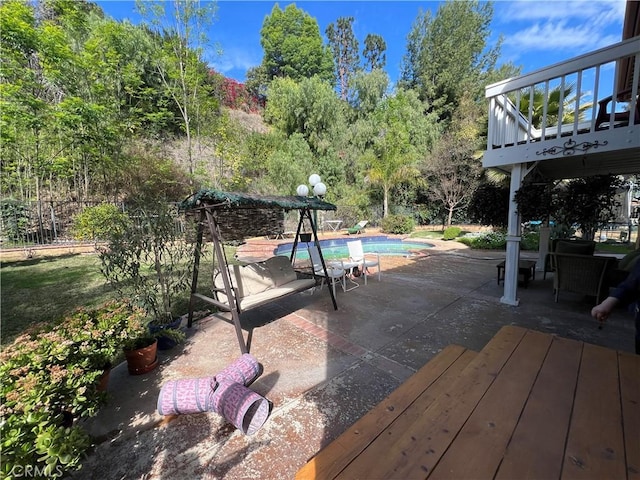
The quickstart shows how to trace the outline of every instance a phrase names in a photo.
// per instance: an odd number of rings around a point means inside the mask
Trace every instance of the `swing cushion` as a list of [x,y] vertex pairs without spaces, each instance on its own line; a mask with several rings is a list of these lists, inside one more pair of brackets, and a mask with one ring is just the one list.
[[[264,261],[243,265],[233,265],[229,267],[231,282],[237,294],[240,309],[244,310],[267,303],[277,298],[308,289],[315,286],[315,279],[299,279],[287,256],[275,256]],[[216,289],[225,287],[221,275],[217,274],[215,280]],[[218,301],[228,303],[225,293],[218,292]]]

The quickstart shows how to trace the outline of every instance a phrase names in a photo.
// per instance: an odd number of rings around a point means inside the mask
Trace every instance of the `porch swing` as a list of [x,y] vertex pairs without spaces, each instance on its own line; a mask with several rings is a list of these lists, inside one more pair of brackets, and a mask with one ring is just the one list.
[[[196,243],[188,318],[188,327],[192,326],[194,309],[197,301],[203,301],[214,306],[220,311],[231,313],[241,353],[248,353],[248,347],[243,334],[240,319],[242,313],[316,286],[316,277],[312,272],[305,278],[299,278],[305,274],[294,270],[295,258],[305,220],[310,226],[315,244],[319,246],[316,223],[311,212],[319,210],[336,210],[336,206],[314,197],[288,196],[267,196],[203,189],[184,201],[182,206],[197,219]],[[244,241],[244,238],[271,235],[283,227],[283,212],[299,210],[299,220],[290,257],[275,256],[264,261],[240,265],[229,265],[223,246],[224,241]],[[213,243],[213,268],[211,296],[197,292],[201,252],[205,239]],[[333,290],[328,288],[335,311],[337,306]],[[318,247],[325,275],[328,271],[321,251]]]

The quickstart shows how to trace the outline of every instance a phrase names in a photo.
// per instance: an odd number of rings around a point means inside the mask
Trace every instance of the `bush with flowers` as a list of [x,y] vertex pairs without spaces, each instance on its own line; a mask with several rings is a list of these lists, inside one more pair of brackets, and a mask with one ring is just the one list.
[[47,478],[61,477],[68,471],[80,468],[82,455],[91,443],[89,436],[79,427],[73,424],[73,419],[95,415],[106,395],[98,390],[98,381],[104,370],[117,356],[127,342],[132,342],[147,332],[142,310],[121,302],[110,302],[94,309],[79,309],[53,327],[35,327],[19,337],[0,354],[0,431],[2,439],[2,463],[0,470],[5,478],[12,478],[27,467]]

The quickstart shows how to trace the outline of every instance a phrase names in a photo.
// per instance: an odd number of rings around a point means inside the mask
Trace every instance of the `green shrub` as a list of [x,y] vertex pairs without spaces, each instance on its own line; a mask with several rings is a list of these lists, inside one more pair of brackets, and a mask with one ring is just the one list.
[[[457,240],[473,249],[496,250],[506,250],[506,234],[502,232],[491,232],[472,237],[462,237]],[[539,240],[539,236],[535,231],[522,235],[521,244],[521,250],[538,250]]]
[[414,230],[415,224],[414,220],[410,217],[405,215],[389,215],[380,221],[381,226],[381,230],[386,233],[399,234],[406,234],[410,233]]
[[450,227],[446,228],[443,234],[443,239],[446,240],[453,240],[457,238],[461,235],[462,230],[458,227]]
[[101,204],[96,206],[87,208],[82,212],[74,217],[73,222],[73,229],[74,237],[78,240],[106,240],[119,231],[118,230],[124,223],[127,217],[116,205],[110,204]]
[[26,235],[29,222],[30,212],[27,204],[18,200],[12,199],[4,199],[0,201],[0,216],[2,220],[2,229],[8,240],[16,241],[23,239]]
[[144,312],[121,303],[112,302],[93,310],[79,309],[54,327],[35,328],[19,337],[0,354],[0,404],[2,448],[2,464],[0,470],[5,478],[17,475],[28,467],[40,478],[60,478],[70,471],[79,469],[82,456],[91,444],[90,437],[81,427],[73,424],[73,419],[94,416],[106,395],[98,390],[98,383],[107,363],[121,350],[123,342],[133,335],[137,335],[144,316]]

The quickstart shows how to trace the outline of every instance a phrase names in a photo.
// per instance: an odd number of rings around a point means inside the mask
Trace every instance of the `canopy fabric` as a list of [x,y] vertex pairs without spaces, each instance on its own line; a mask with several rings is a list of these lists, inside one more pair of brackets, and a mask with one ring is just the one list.
[[202,189],[181,203],[181,207],[187,209],[196,209],[202,207],[206,207],[210,209],[225,209],[229,210],[240,209],[270,209],[293,210],[323,210],[328,211],[338,209],[335,205],[314,197],[290,196],[269,196],[245,193],[233,192],[224,192],[213,189]]

